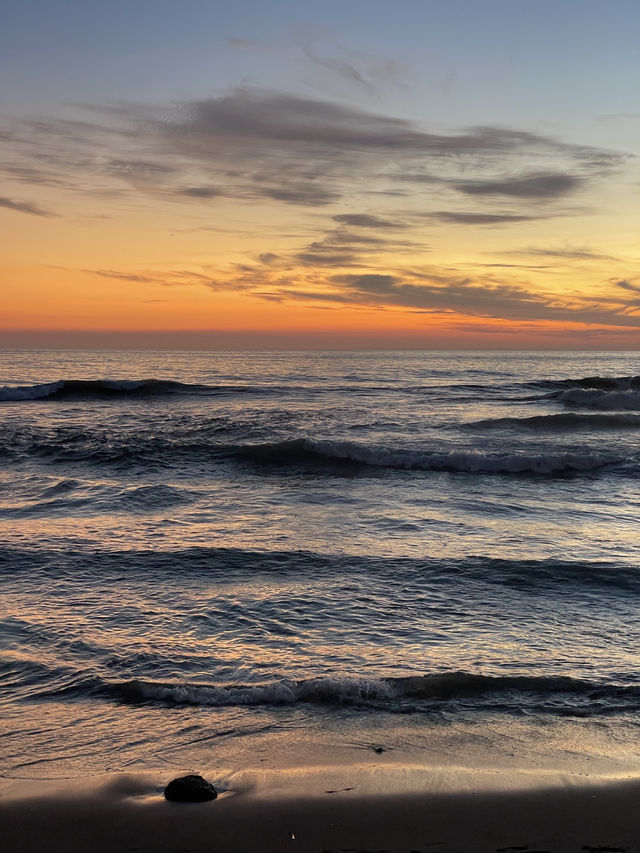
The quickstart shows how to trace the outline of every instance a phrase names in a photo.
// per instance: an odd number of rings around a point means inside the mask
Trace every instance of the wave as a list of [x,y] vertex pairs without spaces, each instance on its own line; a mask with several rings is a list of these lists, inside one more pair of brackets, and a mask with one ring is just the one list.
[[80,511],[85,516],[107,512],[116,512],[127,511],[133,513],[154,512],[178,505],[190,503],[197,497],[197,493],[192,490],[165,484],[148,485],[118,489],[109,486],[92,488],[89,493],[69,495],[82,485],[77,481],[63,480],[60,484],[45,489],[34,503],[22,503],[16,506],[0,506],[0,518],[14,518],[18,519],[73,515]]
[[190,394],[209,396],[245,393],[264,393],[275,389],[250,386],[189,384],[171,380],[148,379],[136,380],[112,380],[108,379],[86,380],[73,379],[26,386],[0,386],[0,402],[55,401],[62,401],[78,399],[102,399],[148,397],[161,397]]
[[594,389],[570,389],[560,393],[557,397],[558,401],[565,405],[604,410],[635,410],[640,411],[640,391],[628,390],[617,390],[613,391]]
[[432,583],[459,582],[489,584],[533,592],[560,589],[565,593],[582,588],[607,594],[640,595],[640,572],[637,566],[603,561],[502,559],[487,557],[468,557],[459,559],[367,557],[355,555],[329,555],[300,550],[285,551],[195,546],[178,549],[154,550],[95,550],[91,548],[19,548],[0,545],[0,570],[2,574],[42,572],[48,576],[62,579],[84,577],[109,579],[140,575],[144,582],[170,584],[183,577],[202,577],[209,581],[235,579],[275,578],[288,576],[350,579],[362,576],[378,578],[382,585],[390,575],[427,588]]
[[468,428],[484,428],[488,429],[515,428],[545,431],[563,432],[567,430],[605,430],[636,429],[640,428],[640,415],[630,414],[617,414],[613,415],[567,412],[548,415],[542,415],[519,418],[515,417],[507,417],[481,420],[464,424]]
[[[71,667],[67,666],[54,667],[40,661],[22,658],[18,659],[8,658],[0,661],[0,676],[2,680],[3,688],[0,705],[5,703],[9,704],[12,700],[11,694],[13,690],[18,691],[22,699],[39,698],[43,696],[58,695],[64,695],[75,689],[79,682],[76,671]],[[26,640],[33,642],[33,637],[29,635],[26,624],[11,625],[12,620],[3,620],[2,628],[8,637],[16,637],[20,631],[24,632]]]
[[189,503],[197,494],[192,490],[173,486],[166,484],[153,484],[124,490],[118,497],[121,502],[128,503],[141,508],[156,508],[170,506],[181,503]]
[[606,391],[626,391],[636,389],[640,390],[640,375],[629,375],[616,377],[593,376],[552,380],[534,380],[525,384],[529,386],[550,389],[566,389],[570,388]]
[[55,497],[61,494],[67,494],[77,489],[80,485],[80,481],[70,478],[63,478],[52,485],[45,488],[40,495],[41,498],[48,498]]
[[[404,384],[371,382],[329,386],[324,383],[317,385],[285,385],[279,386],[268,384],[249,385],[188,383],[166,379],[66,379],[30,385],[0,386],[0,402],[61,401],[72,399],[103,399],[187,395],[210,396],[242,394],[276,394],[301,392],[319,394],[336,391],[351,393],[415,394],[470,393],[473,399],[496,388],[493,384],[456,383],[452,385],[425,385],[411,386]],[[535,380],[524,383],[525,387],[555,392],[582,390],[612,393],[640,392],[640,376],[627,376],[615,377],[594,376],[554,380]]]
[[472,450],[425,451],[364,445],[346,441],[335,441],[300,438],[286,441],[236,447],[233,454],[253,462],[277,466],[308,466],[335,470],[338,466],[351,465],[393,469],[444,472],[465,474],[523,474],[556,475],[590,471],[622,461],[619,457],[594,452],[526,453],[488,453]]
[[[176,430],[172,433],[119,432],[74,428],[3,430],[0,436],[0,455],[8,458],[31,457],[44,460],[50,465],[73,463],[141,470],[195,466],[202,471],[210,471],[219,466],[238,464],[295,470],[329,475],[348,476],[375,470],[413,471],[484,475],[536,475],[559,476],[591,472],[626,461],[624,456],[604,451],[556,448],[531,451],[490,451],[454,446],[430,449],[372,444],[362,442],[301,437],[257,443],[237,442],[239,432],[256,439],[267,431],[258,423],[236,425],[225,422],[205,429]],[[495,422],[480,422],[466,426],[500,426],[509,424],[509,419]],[[544,420],[532,421],[531,426],[544,427]],[[628,421],[627,426],[640,426],[640,420]],[[567,422],[559,421],[556,428],[560,429]]]
[[97,689],[108,697],[127,703],[155,702],[167,705],[228,706],[287,706],[303,704],[359,707],[382,710],[419,710],[427,704],[469,701],[481,705],[477,700],[485,698],[495,711],[518,708],[529,705],[533,698],[547,705],[547,710],[567,713],[567,704],[582,715],[595,712],[640,710],[640,686],[613,684],[585,680],[559,675],[528,676],[522,675],[498,676],[462,671],[442,673],[396,677],[369,678],[328,676],[299,680],[283,679],[266,683],[246,684],[163,683],[136,679],[122,682],[102,682]]
[[535,380],[524,384],[528,387],[548,392],[541,397],[525,397],[524,401],[542,400],[557,401],[563,405],[604,410],[619,411],[640,410],[640,375],[635,375],[614,377],[596,376],[555,380]]

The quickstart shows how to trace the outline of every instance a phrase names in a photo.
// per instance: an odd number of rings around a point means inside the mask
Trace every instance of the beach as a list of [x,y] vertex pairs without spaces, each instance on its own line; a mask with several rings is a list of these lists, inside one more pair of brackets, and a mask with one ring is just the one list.
[[634,851],[640,849],[638,807],[640,780],[518,772],[508,774],[459,768],[450,769],[368,764],[346,768],[310,768],[231,775],[225,782],[232,787],[210,803],[180,804],[165,801],[161,791],[168,780],[160,774],[117,774],[63,783],[4,784],[1,790],[0,813],[4,849],[19,853],[35,853],[42,850],[99,853],[140,850],[167,853],[217,851],[224,853],[299,851],[306,853],[373,851],[440,853],[487,853],[515,851],[560,853]]

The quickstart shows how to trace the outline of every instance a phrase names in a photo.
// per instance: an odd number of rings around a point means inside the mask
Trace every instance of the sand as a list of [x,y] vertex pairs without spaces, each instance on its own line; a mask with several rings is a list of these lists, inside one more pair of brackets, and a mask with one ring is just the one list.
[[396,853],[530,853],[543,850],[552,853],[638,853],[640,849],[640,778],[615,778],[551,773],[365,763],[353,766],[244,771],[224,774],[199,768],[223,793],[213,802],[201,804],[169,804],[162,796],[163,787],[178,773],[121,773],[87,779],[50,782],[3,780],[0,786],[0,850],[16,853],[112,853],[130,851],[157,851],[161,853],[243,853],[392,851]]

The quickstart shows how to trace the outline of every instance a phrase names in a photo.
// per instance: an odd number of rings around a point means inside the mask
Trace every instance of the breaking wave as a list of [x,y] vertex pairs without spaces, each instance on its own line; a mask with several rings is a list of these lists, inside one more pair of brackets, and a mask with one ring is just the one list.
[[[0,456],[45,459],[48,465],[75,463],[131,469],[151,465],[163,469],[188,466],[210,471],[219,466],[233,464],[259,466],[265,469],[295,469],[307,472],[342,476],[384,470],[486,475],[536,475],[557,476],[591,472],[630,460],[619,453],[578,447],[522,450],[482,450],[455,444],[431,449],[305,437],[254,443],[233,441],[239,431],[256,437],[265,432],[259,424],[249,427],[223,422],[205,430],[180,429],[168,434],[94,429],[93,431],[64,427],[43,430],[37,426],[29,429],[6,429],[0,436]],[[640,428],[640,415],[619,415],[616,420],[606,420],[607,416],[594,416],[567,414],[525,419],[500,419],[466,424],[467,428],[489,429],[512,426],[561,431],[570,427],[595,426],[599,429],[621,427]]]
[[606,391],[626,391],[636,389],[640,390],[640,375],[631,375],[618,377],[595,376],[578,378],[570,378],[559,380],[551,380],[533,381],[526,384],[536,387],[541,387],[549,389],[565,389],[569,388]]
[[558,401],[565,405],[603,410],[635,410],[640,411],[640,391],[626,390],[609,391],[594,389],[569,389],[558,394]]
[[580,714],[604,712],[640,709],[640,686],[600,683],[558,675],[534,676],[494,676],[458,671],[414,676],[371,678],[345,677],[322,677],[300,680],[285,679],[259,684],[232,684],[164,683],[140,680],[121,682],[103,682],[100,689],[110,697],[126,703],[158,702],[169,705],[228,706],[248,706],[312,704],[330,706],[348,706],[382,710],[420,710],[416,703],[445,703],[486,698],[496,710],[522,702],[527,705],[533,699],[548,704],[548,710],[566,713],[571,709]]
[[630,375],[629,376],[611,377],[597,376],[556,380],[539,380],[526,383],[528,387],[540,389],[547,392],[542,398],[530,397],[523,399],[528,400],[542,399],[547,400],[554,400],[566,406],[614,411],[640,410],[640,375]]
[[301,438],[288,441],[238,447],[235,451],[236,455],[261,464],[287,466],[306,465],[333,468],[346,464],[395,469],[477,474],[526,474],[555,475],[592,471],[621,461],[619,457],[597,453],[562,452],[550,453],[488,453],[472,450],[424,451],[378,447],[343,441],[316,440],[307,438]]

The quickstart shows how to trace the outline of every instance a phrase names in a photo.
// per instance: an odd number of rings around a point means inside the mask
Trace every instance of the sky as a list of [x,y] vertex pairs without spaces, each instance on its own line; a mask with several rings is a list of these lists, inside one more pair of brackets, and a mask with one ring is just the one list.
[[263,348],[588,349],[640,349],[640,6],[630,0],[413,0],[304,3],[285,0],[127,0],[23,0],[0,5],[0,346],[87,346],[196,349]]

